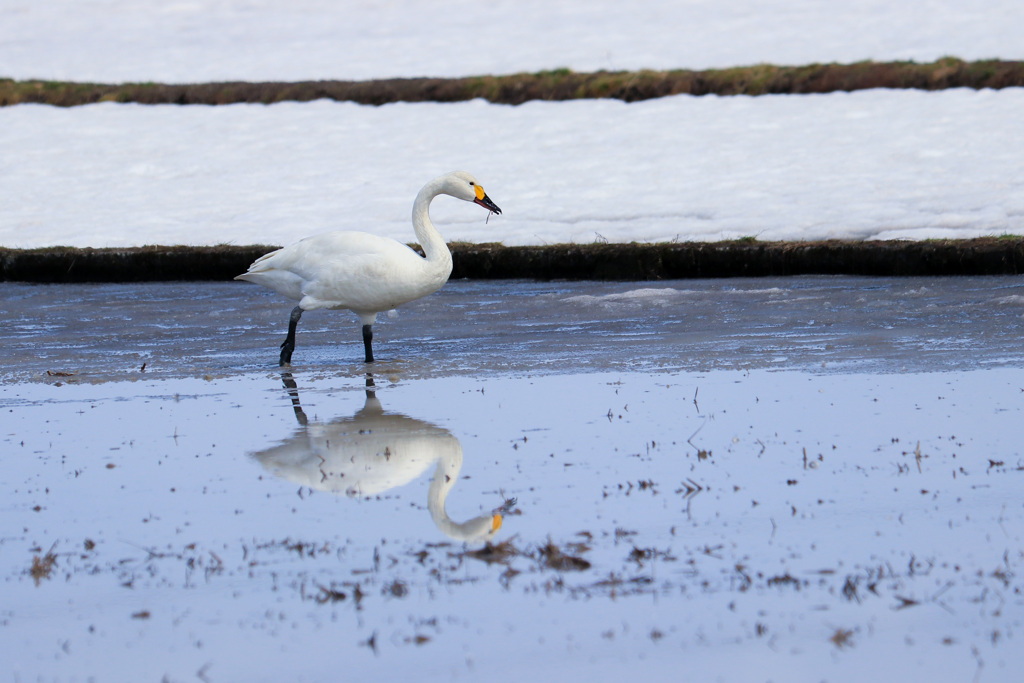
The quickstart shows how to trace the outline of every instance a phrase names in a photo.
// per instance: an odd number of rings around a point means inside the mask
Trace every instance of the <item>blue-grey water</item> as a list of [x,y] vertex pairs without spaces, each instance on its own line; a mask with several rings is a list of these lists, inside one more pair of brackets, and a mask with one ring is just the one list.
[[[810,276],[806,277],[625,283],[494,281],[452,281],[438,293],[400,309],[395,316],[381,314],[375,327],[376,371],[397,371],[406,376],[519,372],[792,367],[859,368],[892,371],[923,369],[959,369],[1024,362],[1024,277],[889,278]],[[0,341],[5,349],[0,374],[6,380],[46,379],[48,373],[72,373],[89,381],[148,376],[180,377],[229,374],[275,367],[293,303],[254,285],[235,283],[149,283],[82,285],[0,284]],[[355,371],[363,366],[358,320],[348,311],[307,312],[299,325],[294,367]]]
[[456,282],[377,325],[377,364],[364,365],[358,323],[347,313],[319,312],[304,315],[290,371],[275,364],[291,303],[241,282],[62,286],[0,285],[0,369],[0,659],[13,680],[323,681],[356,679],[501,682],[623,678],[743,681],[1015,680],[1024,663],[1024,533],[1022,423],[1024,408],[1024,283],[1020,278],[806,278],[635,283]]

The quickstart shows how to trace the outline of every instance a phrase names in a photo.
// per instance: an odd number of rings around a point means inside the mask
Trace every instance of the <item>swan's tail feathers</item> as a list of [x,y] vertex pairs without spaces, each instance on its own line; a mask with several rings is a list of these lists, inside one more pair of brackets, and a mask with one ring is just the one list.
[[252,282],[268,288],[296,301],[304,298],[303,290],[306,284],[301,276],[288,270],[276,268],[273,263],[267,263],[266,259],[275,253],[262,257],[252,264],[247,272],[237,276],[233,279]]
[[275,250],[264,255],[255,260],[249,267],[247,272],[235,277],[234,280],[241,280],[258,281],[248,277],[250,274],[265,272],[272,269],[274,267],[267,262],[281,250]]

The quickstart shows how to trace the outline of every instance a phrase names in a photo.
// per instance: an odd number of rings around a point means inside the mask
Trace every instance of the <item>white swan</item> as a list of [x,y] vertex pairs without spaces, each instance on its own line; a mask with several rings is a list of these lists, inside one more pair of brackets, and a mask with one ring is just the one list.
[[414,201],[412,213],[413,229],[426,258],[398,241],[367,233],[339,231],[313,236],[260,257],[245,272],[234,279],[258,283],[300,303],[291,312],[287,337],[281,346],[280,365],[290,364],[295,344],[295,330],[303,311],[317,309],[350,309],[361,319],[366,363],[373,362],[372,343],[372,327],[377,314],[435,292],[447,281],[452,269],[452,257],[447,245],[430,220],[428,210],[431,202],[438,194],[445,194],[480,205],[499,215],[501,211],[471,174],[459,171],[436,178],[423,187]]

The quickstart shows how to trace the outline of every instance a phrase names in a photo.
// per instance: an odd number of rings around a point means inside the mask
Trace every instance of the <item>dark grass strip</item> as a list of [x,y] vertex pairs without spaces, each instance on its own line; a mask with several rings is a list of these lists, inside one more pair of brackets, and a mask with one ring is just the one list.
[[[833,274],[891,276],[1015,275],[1024,273],[1024,236],[964,240],[763,242],[747,240],[707,243],[554,245],[533,247],[507,247],[496,244],[452,244],[454,267],[452,278],[564,280],[652,280]],[[123,249],[52,248],[28,250],[0,249],[0,281],[59,283],[228,280],[245,271],[253,260],[276,247],[256,246],[178,247],[155,246]]]
[[453,102],[481,98],[497,104],[519,104],[534,100],[557,101],[590,98],[612,98],[631,102],[679,94],[704,95],[749,95],[822,93],[880,88],[935,90],[960,87],[979,89],[1024,86],[1024,61],[985,60],[970,62],[950,57],[930,63],[865,61],[851,64],[815,64],[804,66],[759,65],[727,69],[578,73],[565,69],[526,74],[456,78],[415,78],[362,81],[250,82],[183,84],[138,83],[106,84],[0,79],[0,106],[28,103],[74,106],[106,101],[151,104],[200,104],[265,103],[327,99],[377,105],[395,102]]

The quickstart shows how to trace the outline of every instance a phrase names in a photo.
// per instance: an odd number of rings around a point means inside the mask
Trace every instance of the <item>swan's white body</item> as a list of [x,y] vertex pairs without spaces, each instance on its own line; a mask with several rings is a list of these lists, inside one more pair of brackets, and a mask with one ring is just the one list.
[[[452,270],[451,254],[436,230],[430,227],[437,242],[425,259],[409,247],[394,240],[362,232],[333,232],[306,238],[297,243],[263,256],[251,265],[248,272],[235,278],[260,284],[298,302],[303,310],[325,309],[350,309],[358,315],[363,324],[374,324],[377,314],[433,293],[445,284]],[[421,245],[427,250],[424,239],[417,230]]]
[[[441,193],[476,203],[500,214],[500,209],[491,201],[472,175],[465,172],[453,172],[435,179],[424,186],[415,199],[412,212],[413,229],[426,257],[398,241],[363,232],[334,232],[313,236],[260,257],[249,268],[247,272],[234,278],[260,284],[298,302],[286,344],[294,345],[294,327],[302,311],[318,309],[349,309],[358,315],[363,325],[368,362],[372,360],[369,328],[375,321],[378,313],[389,310],[437,291],[449,278],[452,268],[451,254],[443,238],[433,225],[428,212],[431,201]],[[282,356],[281,365],[290,362],[291,347]]]

